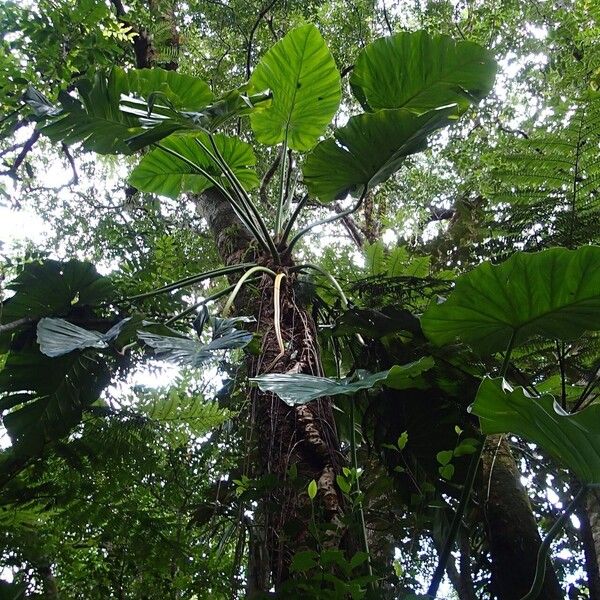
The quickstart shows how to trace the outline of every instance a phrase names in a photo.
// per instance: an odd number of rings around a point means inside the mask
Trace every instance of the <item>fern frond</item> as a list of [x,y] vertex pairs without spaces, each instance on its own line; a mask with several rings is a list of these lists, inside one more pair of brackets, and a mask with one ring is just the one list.
[[201,395],[188,395],[177,389],[172,389],[167,394],[159,393],[148,398],[144,403],[137,406],[136,410],[151,420],[157,422],[177,427],[182,426],[187,427],[192,435],[201,437],[233,417],[235,413],[219,406],[218,402],[207,402]]

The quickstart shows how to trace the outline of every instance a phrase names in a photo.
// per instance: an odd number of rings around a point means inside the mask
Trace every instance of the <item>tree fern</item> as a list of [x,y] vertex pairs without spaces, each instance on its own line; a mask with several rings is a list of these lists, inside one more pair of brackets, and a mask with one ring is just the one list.
[[600,142],[600,94],[591,92],[580,99],[557,110],[550,120],[525,140],[510,140],[510,151],[494,155],[492,203],[490,217],[500,234],[512,242],[522,242],[526,249],[556,245],[572,247],[597,241],[600,221],[600,162],[598,158]]
[[166,425],[170,433],[176,440],[181,441],[186,438],[188,433],[197,437],[201,437],[230,419],[235,413],[219,406],[218,402],[206,401],[203,396],[197,393],[189,393],[177,386],[167,390],[148,390],[143,393],[140,401],[135,410],[151,420]]

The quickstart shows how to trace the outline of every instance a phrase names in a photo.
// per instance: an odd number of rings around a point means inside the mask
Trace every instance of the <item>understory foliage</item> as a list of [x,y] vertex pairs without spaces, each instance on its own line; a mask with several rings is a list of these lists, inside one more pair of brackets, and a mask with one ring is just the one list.
[[307,598],[438,598],[518,600],[600,599],[600,416],[598,407],[600,306],[599,181],[600,122],[598,33],[600,14],[594,3],[380,2],[327,0],[294,2],[44,1],[0,4],[2,56],[0,60],[0,210],[43,220],[46,239],[3,247],[0,317],[0,567],[0,598]]

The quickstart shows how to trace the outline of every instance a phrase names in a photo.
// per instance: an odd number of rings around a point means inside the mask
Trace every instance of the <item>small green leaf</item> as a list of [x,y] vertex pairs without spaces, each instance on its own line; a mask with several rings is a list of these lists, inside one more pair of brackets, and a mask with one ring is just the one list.
[[446,466],[452,459],[454,453],[450,450],[446,450],[448,451],[441,451],[436,454],[436,458],[439,464]]
[[336,477],[336,481],[338,485],[338,486],[343,493],[347,494],[349,493],[351,489],[351,485],[350,484],[345,477],[341,476],[342,475],[337,475]]
[[354,554],[350,561],[350,566],[352,570],[356,568],[362,564],[368,559],[368,555],[364,552],[363,551],[359,551]]
[[475,453],[479,446],[479,441],[473,438],[466,438],[454,449],[454,456],[458,457]]
[[448,480],[452,479],[453,475],[454,475],[455,469],[454,465],[450,464],[446,464],[438,469],[441,477],[447,480]]
[[408,432],[404,431],[399,437],[397,441],[397,445],[400,450],[404,449],[408,441]]
[[311,501],[316,497],[318,489],[317,484],[317,482],[313,479],[308,485],[307,492],[309,497]]
[[301,551],[294,554],[290,568],[291,572],[301,573],[305,572],[313,568],[317,565],[317,560],[318,556],[316,552],[311,550],[307,550],[305,551]]

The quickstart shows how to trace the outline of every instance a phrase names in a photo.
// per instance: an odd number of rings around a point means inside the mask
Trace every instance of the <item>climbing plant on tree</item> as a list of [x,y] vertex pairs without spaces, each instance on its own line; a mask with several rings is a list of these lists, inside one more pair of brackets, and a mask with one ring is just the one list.
[[[433,530],[439,558],[428,592],[435,597],[445,569],[451,574],[452,551],[474,495],[490,507],[496,499],[494,472],[511,471],[510,453],[495,436],[512,430],[565,462],[574,476],[586,487],[597,483],[594,406],[574,416],[556,414],[550,398],[535,391],[539,381],[524,381],[513,363],[519,348],[534,336],[567,344],[583,332],[597,329],[598,280],[596,248],[516,256],[498,267],[485,264],[460,279],[445,304],[427,309],[420,323],[409,313],[360,310],[350,304],[337,281],[321,266],[304,261],[301,242],[311,230],[356,213],[410,157],[427,147],[429,135],[454,122],[491,89],[496,66],[489,53],[478,45],[417,31],[379,39],[362,49],[352,69],[349,88],[364,112],[349,102],[342,104],[339,70],[316,27],[301,24],[265,53],[245,84],[222,95],[197,78],[159,69],[99,71],[76,82],[77,93],[62,93],[56,106],[31,87],[22,99],[39,121],[37,132],[66,146],[77,143],[90,152],[124,155],[145,151],[128,180],[137,191],[175,197],[189,193],[212,229],[223,265],[124,299],[85,262],[29,264],[11,285],[16,294],[2,305],[6,362],[2,371],[4,422],[14,442],[2,472],[9,484],[35,456],[67,436],[93,406],[112,373],[125,371],[131,353],[137,358],[141,349],[196,370],[224,351],[245,349],[248,399],[234,408],[249,418],[244,439],[252,454],[235,482],[240,521],[248,524],[235,549],[233,594],[246,539],[249,547],[243,573],[249,596],[271,589],[313,597],[361,596],[368,587],[383,596],[387,591],[366,522],[359,456],[356,432],[360,418],[363,435],[369,436],[368,419],[377,414],[373,439],[396,483],[409,480],[424,504],[437,502],[443,516]],[[497,544],[496,529],[487,511],[493,591],[500,597],[560,597],[560,587],[551,567],[544,568],[547,547],[563,518],[542,546],[523,489],[518,491],[520,515],[529,515],[525,559],[502,565],[509,552]],[[408,297],[416,278],[422,286],[415,310],[421,313],[433,289],[449,294],[449,283],[420,277],[418,263],[409,268],[400,248],[387,257],[381,245],[373,244],[366,250],[370,269],[388,291],[397,284],[394,300]],[[153,301],[175,295],[181,305],[187,292],[208,281],[221,281],[208,296],[174,310],[164,323],[151,323],[141,314]],[[318,326],[324,313],[317,296],[303,293],[307,281],[318,284],[342,316],[332,337],[319,336]],[[229,413],[195,403],[179,406],[186,418],[219,424]],[[277,158],[259,183],[255,155],[274,145]],[[335,215],[310,223],[309,214],[315,203],[339,202]],[[488,373],[527,387],[533,398],[483,376]],[[440,438],[419,446],[418,435],[434,423]],[[586,404],[597,381],[594,372],[574,406]],[[464,409],[473,400],[487,443]],[[425,428],[406,425],[408,413],[431,418]],[[173,418],[176,400],[161,412],[148,409],[153,418]],[[434,397],[436,411],[410,408]],[[490,480],[477,484],[479,459]],[[334,397],[347,418],[334,419]],[[324,342],[333,361],[323,369]],[[453,352],[457,339],[471,347],[475,357],[462,347]],[[328,128],[335,117],[347,124],[332,130]],[[338,435],[349,444],[348,464]],[[383,565],[389,569],[390,547]],[[563,372],[562,399],[567,397]]]
[[[291,31],[264,55],[245,86],[217,98],[202,80],[158,69],[126,71],[117,68],[78,84],[79,100],[63,94],[60,107],[53,107],[32,88],[25,99],[40,116],[52,115],[40,130],[52,140],[70,143],[81,141],[88,151],[128,154],[151,145],[129,178],[137,190],[173,196],[186,192],[218,194],[251,236],[244,262],[223,256],[229,266],[179,281],[143,296],[171,292],[215,277],[236,275],[237,280],[216,295],[229,295],[222,312],[225,317],[244,284],[260,277],[258,312],[240,302],[240,310],[257,321],[255,332],[261,337],[260,350],[249,366],[252,376],[274,373],[322,375],[315,324],[307,309],[296,302],[294,288],[299,273],[315,271],[336,290],[344,307],[348,301],[334,278],[315,264],[298,264],[293,253],[302,237],[315,227],[358,211],[367,193],[400,169],[406,157],[425,148],[428,136],[457,119],[472,104],[484,96],[493,84],[495,64],[486,51],[477,45],[423,33],[401,34],[374,42],[359,57],[351,78],[351,88],[367,112],[352,117],[328,139],[318,142],[339,107],[341,93],[338,69],[317,28],[307,24]],[[260,460],[259,474],[275,477],[276,487],[259,512],[270,557],[264,573],[251,573],[258,590],[280,585],[289,578],[292,557],[306,542],[306,526],[291,534],[292,526],[313,502],[288,484],[290,468],[304,480],[316,482],[323,517],[334,526],[335,547],[344,535],[344,500],[335,478],[343,471],[330,401],[324,398],[310,405],[294,402],[286,404],[269,393],[254,390],[252,411]],[[213,341],[206,346],[175,332],[166,335],[138,330],[139,339],[156,354],[197,368],[213,350],[244,347],[251,337],[235,329],[223,330],[224,320],[213,319]],[[218,132],[234,119],[248,116],[257,143],[279,146],[279,173],[268,214],[250,194],[258,184],[252,147],[241,139]],[[127,324],[122,321],[106,334],[89,333],[66,320],[40,320],[37,335],[43,354],[57,356],[109,344]],[[352,196],[351,206],[339,214],[296,231],[296,220],[311,197],[327,202]],[[201,308],[196,306],[168,320],[170,326]],[[200,313],[197,330],[201,332],[205,313]]]

